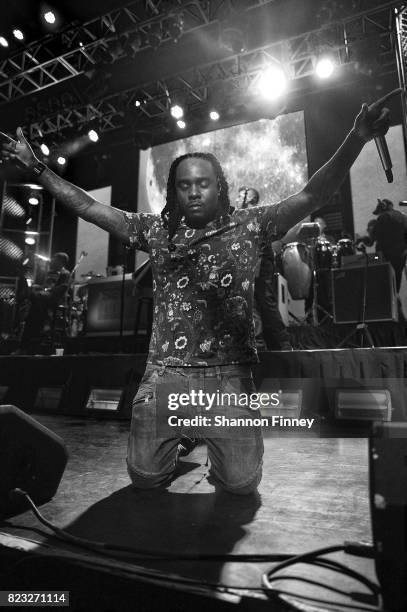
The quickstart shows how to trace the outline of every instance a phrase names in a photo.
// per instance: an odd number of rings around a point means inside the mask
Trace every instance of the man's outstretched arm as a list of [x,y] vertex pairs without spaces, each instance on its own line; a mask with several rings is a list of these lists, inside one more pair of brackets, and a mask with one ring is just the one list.
[[390,124],[389,110],[385,106],[386,102],[401,92],[401,89],[396,89],[371,105],[363,104],[362,109],[355,119],[354,126],[332,158],[312,176],[302,191],[291,196],[279,204],[277,223],[279,232],[286,232],[297,223],[326,204],[338,189],[366,143],[375,137],[383,135],[387,132]]
[[[124,242],[129,242],[129,227],[125,219],[123,212],[113,207],[105,205],[93,199],[87,192],[63,179],[47,167],[46,167],[35,180],[40,184],[54,197],[76,215],[104,229]],[[10,140],[2,143],[1,158],[7,161],[13,161],[20,167],[33,171],[40,162],[35,156],[21,129],[17,128],[17,140]]]

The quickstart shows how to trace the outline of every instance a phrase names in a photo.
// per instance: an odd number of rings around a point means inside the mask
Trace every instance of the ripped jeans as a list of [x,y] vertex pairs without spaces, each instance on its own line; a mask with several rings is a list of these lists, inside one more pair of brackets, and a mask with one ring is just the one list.
[[204,439],[207,445],[211,476],[216,485],[230,492],[238,494],[247,494],[256,490],[262,475],[263,439],[260,426],[218,428],[218,434],[214,428],[183,426],[171,431],[167,427],[166,434],[157,424],[160,420],[167,419],[167,415],[181,415],[191,419],[199,414],[213,420],[216,414],[223,415],[228,421],[232,418],[260,416],[258,412],[255,416],[247,405],[240,405],[235,402],[221,407],[211,406],[211,410],[199,408],[195,405],[183,405],[181,411],[168,412],[168,390],[173,394],[188,394],[191,398],[191,392],[212,393],[216,391],[225,394],[249,395],[255,391],[250,366],[229,365],[206,367],[177,367],[148,365],[134,399],[127,459],[128,471],[135,488],[150,488],[168,484],[173,476],[178,457],[177,450],[181,435],[196,438]]

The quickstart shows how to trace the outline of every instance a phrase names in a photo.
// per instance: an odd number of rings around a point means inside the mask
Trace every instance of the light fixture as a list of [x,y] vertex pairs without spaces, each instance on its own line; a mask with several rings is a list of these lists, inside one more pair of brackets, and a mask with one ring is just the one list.
[[9,45],[9,44],[7,40],[4,36],[0,36],[0,45],[3,47],[8,47]]
[[180,129],[184,129],[186,128],[186,124],[185,121],[184,121],[180,119],[180,120],[177,121],[177,125]]
[[26,222],[26,225],[30,225],[32,221],[32,217],[30,217],[26,220],[25,224]]
[[138,109],[141,105],[141,101],[137,99],[135,102],[135,105]]
[[56,17],[54,12],[50,10],[47,10],[43,15],[45,21],[49,24],[55,24],[56,20]]
[[22,261],[22,266],[26,266],[29,262],[29,258],[27,258],[29,257],[25,258],[23,262]]
[[242,53],[246,51],[246,46],[245,35],[243,31],[238,27],[228,27],[223,30],[222,35],[222,44],[226,49],[234,54]]
[[172,117],[174,117],[176,119],[181,119],[184,115],[184,111],[182,107],[178,104],[173,104],[175,105],[172,105],[170,110]]
[[94,129],[90,129],[88,132],[88,136],[91,141],[96,143],[99,139],[99,136],[96,130]]
[[40,148],[42,152],[45,156],[48,156],[50,153],[49,147],[44,143],[42,143],[40,147]]
[[39,204],[39,198],[35,196],[31,196],[28,201],[30,205],[35,206]]
[[287,78],[282,68],[275,66],[270,66],[261,72],[257,80],[257,89],[263,97],[269,100],[273,100],[278,98],[287,90]]
[[210,110],[209,116],[212,121],[216,121],[219,120],[220,116],[218,112],[216,110],[212,110],[211,112]]
[[319,58],[316,63],[315,69],[315,73],[319,78],[323,79],[328,78],[333,74],[335,67],[334,61],[329,57],[325,56]]
[[171,18],[168,23],[167,27],[168,33],[174,43],[177,43],[182,35],[184,28],[184,19],[182,13],[179,13]]
[[25,244],[30,245],[30,246],[35,245],[36,241],[34,240],[36,239],[31,236],[26,236],[25,239]]
[[67,160],[66,159],[64,156],[60,155],[57,159],[57,163],[60,165],[65,165]]
[[13,30],[13,34],[16,39],[20,41],[24,40],[24,35],[22,31],[19,29],[17,28]]

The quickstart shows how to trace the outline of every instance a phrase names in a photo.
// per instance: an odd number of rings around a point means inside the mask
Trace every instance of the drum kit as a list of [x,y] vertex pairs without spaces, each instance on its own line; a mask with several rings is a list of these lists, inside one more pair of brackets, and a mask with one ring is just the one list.
[[298,234],[300,241],[287,243],[281,253],[281,271],[287,282],[288,290],[293,300],[312,299],[312,321],[314,325],[318,325],[318,310],[321,310],[326,317],[332,318],[331,314],[322,308],[318,301],[318,274],[342,267],[342,257],[355,254],[355,246],[353,241],[347,238],[341,239],[334,245],[322,235],[318,223],[303,223]]

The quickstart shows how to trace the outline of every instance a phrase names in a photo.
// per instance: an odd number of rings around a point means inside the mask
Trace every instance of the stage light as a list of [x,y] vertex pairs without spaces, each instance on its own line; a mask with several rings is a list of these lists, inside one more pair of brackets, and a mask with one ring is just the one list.
[[168,23],[168,33],[174,43],[177,43],[182,35],[184,28],[184,19],[182,14],[178,14],[170,19]]
[[13,260],[21,260],[23,257],[23,252],[20,247],[10,240],[9,239],[0,237],[0,254],[5,256]]
[[48,156],[50,153],[49,147],[44,143],[42,143],[40,147],[40,148],[42,152],[45,156]]
[[24,36],[23,32],[19,29],[14,29],[13,32],[14,37],[18,40],[20,41],[24,40]]
[[172,106],[170,111],[173,118],[174,117],[176,119],[180,119],[183,117],[184,113],[183,109],[180,105],[176,104]]
[[99,136],[95,129],[90,129],[88,132],[88,136],[91,141],[96,143],[99,139]]
[[218,112],[214,110],[212,110],[209,114],[209,116],[212,121],[216,121],[219,120],[220,116]]
[[186,128],[186,124],[185,121],[181,120],[179,120],[177,121],[177,125],[180,129],[184,129]]
[[56,20],[56,17],[54,12],[50,10],[47,10],[43,15],[45,21],[49,24],[55,24]]
[[58,164],[61,165],[65,165],[67,161],[65,157],[63,156],[58,156],[57,161]]
[[12,217],[21,218],[25,216],[25,211],[23,207],[12,197],[6,194],[3,199],[3,207],[4,213]]
[[332,59],[328,57],[322,57],[318,59],[316,64],[315,71],[316,75],[321,79],[328,78],[334,73],[335,65]]
[[39,204],[39,199],[35,196],[31,196],[28,201],[30,205],[35,206]]
[[263,97],[269,100],[274,100],[281,96],[287,90],[287,78],[283,70],[280,67],[272,66],[265,69],[259,76],[257,82],[257,89]]
[[5,48],[9,46],[9,44],[7,40],[4,36],[0,36],[0,45]]

